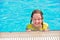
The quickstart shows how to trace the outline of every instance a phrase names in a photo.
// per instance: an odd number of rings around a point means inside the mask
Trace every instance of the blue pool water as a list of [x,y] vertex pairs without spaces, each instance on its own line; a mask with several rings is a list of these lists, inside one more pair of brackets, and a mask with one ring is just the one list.
[[45,22],[49,24],[49,29],[52,30],[60,30],[60,1],[58,0],[45,0],[47,1],[41,0],[0,0],[0,32],[25,32],[26,30],[26,25],[29,24],[30,20],[30,17],[33,10],[37,9],[42,10],[44,19],[42,20]]

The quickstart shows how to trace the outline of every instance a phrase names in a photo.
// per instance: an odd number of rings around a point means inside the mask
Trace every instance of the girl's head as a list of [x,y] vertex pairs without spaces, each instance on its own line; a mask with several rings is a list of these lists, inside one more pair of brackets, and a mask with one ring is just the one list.
[[42,17],[43,13],[39,10],[35,10],[32,12],[31,19],[30,23],[33,23],[34,26],[38,26],[43,24],[43,15]]

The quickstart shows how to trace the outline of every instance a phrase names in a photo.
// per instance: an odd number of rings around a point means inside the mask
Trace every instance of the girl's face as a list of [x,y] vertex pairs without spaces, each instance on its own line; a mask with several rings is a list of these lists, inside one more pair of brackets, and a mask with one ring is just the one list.
[[40,13],[35,13],[34,15],[33,13],[33,18],[32,19],[33,25],[37,27],[41,25],[42,21],[42,17],[41,17]]

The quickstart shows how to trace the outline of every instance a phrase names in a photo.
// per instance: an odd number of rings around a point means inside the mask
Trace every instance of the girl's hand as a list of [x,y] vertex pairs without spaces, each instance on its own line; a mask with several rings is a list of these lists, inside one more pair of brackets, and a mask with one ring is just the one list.
[[31,32],[31,30],[27,30],[27,32]]
[[42,31],[48,32],[50,30],[47,29],[45,30]]

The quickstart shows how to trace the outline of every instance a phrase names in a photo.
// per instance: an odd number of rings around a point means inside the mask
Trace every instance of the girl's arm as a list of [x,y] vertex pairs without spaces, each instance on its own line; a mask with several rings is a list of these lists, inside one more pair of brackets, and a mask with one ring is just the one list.
[[43,30],[44,31],[49,31],[49,28],[47,23],[44,23],[43,27],[44,25]]

